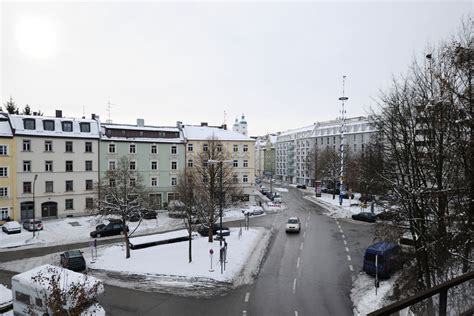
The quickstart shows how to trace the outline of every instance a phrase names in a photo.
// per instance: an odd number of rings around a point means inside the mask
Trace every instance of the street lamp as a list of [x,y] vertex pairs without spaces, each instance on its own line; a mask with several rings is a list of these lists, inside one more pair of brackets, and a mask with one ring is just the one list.
[[38,176],[39,175],[35,174],[33,184],[33,237],[35,237],[35,232],[36,228],[35,221],[35,184]]

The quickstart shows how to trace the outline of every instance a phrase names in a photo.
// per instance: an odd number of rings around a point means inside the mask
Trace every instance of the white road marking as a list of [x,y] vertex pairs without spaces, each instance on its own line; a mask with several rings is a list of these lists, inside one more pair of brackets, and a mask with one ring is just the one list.
[[342,235],[343,232],[342,229],[339,229],[339,231]]
[[347,247],[345,247],[346,252],[349,252],[349,248]]
[[296,267],[299,268],[300,264],[300,257],[297,258],[297,263]]
[[301,251],[303,248],[304,242],[301,242],[300,249]]
[[243,310],[242,313],[243,316],[247,315],[247,311],[245,310]]
[[351,261],[351,259],[350,255],[347,255],[347,260],[350,261]]
[[349,266],[350,271],[353,271],[353,267],[354,266],[350,265]]
[[296,310],[295,312],[295,316],[298,316],[298,312]]
[[249,300],[250,294],[248,291],[245,296],[245,302],[248,302]]
[[307,228],[309,224],[309,223],[307,221],[306,226]]
[[303,234],[303,238],[305,238],[306,232],[306,230]]
[[347,241],[345,239],[344,241],[343,239],[344,245],[347,245]]
[[295,294],[296,288],[296,279],[295,277],[293,284],[293,294]]
[[343,234],[342,233],[342,238],[345,239],[345,235]]
[[308,215],[308,220],[310,220],[310,215]]

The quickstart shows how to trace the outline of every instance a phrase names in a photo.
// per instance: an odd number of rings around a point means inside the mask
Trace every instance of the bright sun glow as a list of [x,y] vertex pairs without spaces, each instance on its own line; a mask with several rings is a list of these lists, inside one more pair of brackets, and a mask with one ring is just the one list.
[[16,36],[21,52],[31,57],[41,59],[50,57],[56,52],[56,33],[51,21],[43,17],[34,17],[30,16],[21,18],[18,22]]

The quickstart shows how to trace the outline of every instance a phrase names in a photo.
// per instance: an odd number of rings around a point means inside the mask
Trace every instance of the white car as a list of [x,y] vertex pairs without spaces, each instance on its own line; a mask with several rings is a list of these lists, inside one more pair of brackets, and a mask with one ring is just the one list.
[[8,234],[19,233],[21,233],[21,226],[18,222],[14,221],[10,221],[3,224],[2,229],[2,231]]
[[286,225],[286,232],[295,232],[299,233],[301,229],[301,223],[299,218],[297,217],[290,217]]
[[247,214],[251,216],[255,215],[259,215],[264,214],[264,211],[262,207],[258,206],[255,206],[249,209],[242,210],[242,212],[245,216]]

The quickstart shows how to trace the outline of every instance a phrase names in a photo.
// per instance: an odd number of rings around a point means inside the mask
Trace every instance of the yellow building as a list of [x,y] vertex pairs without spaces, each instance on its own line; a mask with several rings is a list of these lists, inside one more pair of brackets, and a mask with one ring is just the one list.
[[19,220],[20,216],[17,211],[15,206],[16,190],[16,173],[15,158],[16,148],[10,123],[8,114],[0,112],[0,222],[2,222],[9,218],[13,220]]

